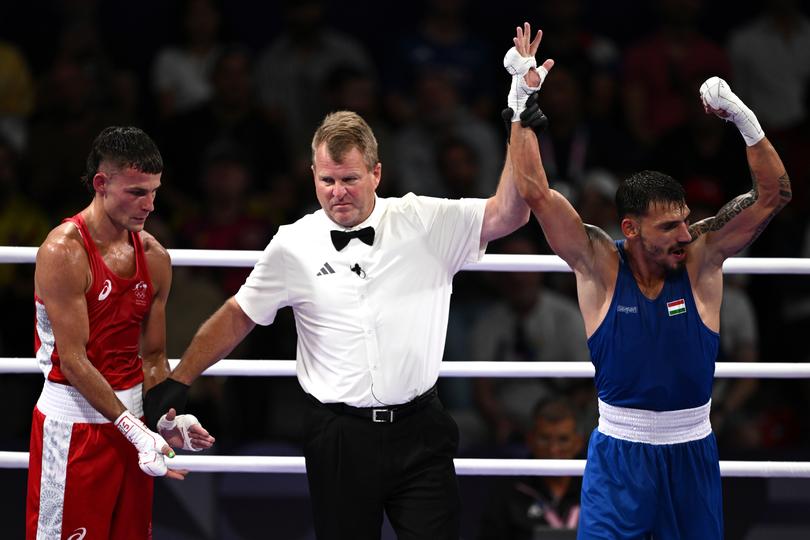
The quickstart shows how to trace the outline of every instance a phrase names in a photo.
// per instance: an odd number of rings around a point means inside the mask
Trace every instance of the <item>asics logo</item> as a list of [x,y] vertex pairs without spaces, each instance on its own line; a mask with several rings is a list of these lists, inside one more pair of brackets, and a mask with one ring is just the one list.
[[103,301],[108,297],[112,290],[112,285],[110,280],[106,279],[103,287],[99,294],[98,299],[99,301]]
[[66,540],[82,540],[86,537],[87,532],[86,528],[82,527],[76,529],[71,535],[66,538]]

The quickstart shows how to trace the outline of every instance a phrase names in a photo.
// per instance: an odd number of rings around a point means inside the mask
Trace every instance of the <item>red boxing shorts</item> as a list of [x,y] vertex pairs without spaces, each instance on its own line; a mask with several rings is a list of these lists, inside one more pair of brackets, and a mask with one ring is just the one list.
[[[153,489],[153,478],[139,470],[137,450],[121,434],[114,425],[92,408],[74,388],[47,381],[33,414],[30,450],[26,520],[26,540],[41,538],[71,540],[119,539],[128,540],[152,539],[151,524]],[[142,415],[141,397],[142,387],[138,385],[128,390],[116,392],[124,404],[136,415]]]

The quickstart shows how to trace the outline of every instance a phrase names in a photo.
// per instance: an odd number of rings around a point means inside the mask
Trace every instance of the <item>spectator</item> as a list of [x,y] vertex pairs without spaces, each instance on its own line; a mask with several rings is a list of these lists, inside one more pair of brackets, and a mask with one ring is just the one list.
[[466,142],[460,138],[450,137],[439,144],[437,159],[440,176],[440,185],[436,187],[441,191],[439,196],[454,198],[474,197],[476,195],[479,170],[479,160],[474,148]]
[[240,148],[252,174],[260,174],[262,180],[287,172],[289,161],[286,142],[279,129],[264,116],[257,105],[253,91],[252,68],[252,58],[250,52],[241,45],[232,45],[224,49],[216,61],[212,77],[213,93],[209,101],[185,114],[177,116],[165,136],[164,148],[166,148],[167,162],[174,172],[174,183],[180,190],[164,193],[169,202],[181,208],[197,193],[196,179],[201,178],[200,157],[219,145],[232,145]]
[[807,120],[807,88],[810,81],[810,20],[800,12],[798,0],[768,0],[761,3],[762,13],[758,18],[733,31],[729,44],[730,55],[734,73],[734,87],[739,96],[755,110],[762,111],[760,119],[765,129],[777,132],[797,127]]
[[616,44],[609,38],[586,27],[584,21],[586,13],[583,0],[548,0],[539,4],[546,35],[553,36],[553,40],[546,41],[548,57],[555,59],[557,67],[564,66],[573,71],[582,82],[584,91],[588,98],[583,104],[589,118],[615,122],[619,108],[618,99],[618,71],[620,59],[620,52]]
[[[735,83],[740,89],[739,96],[764,113],[762,123],[774,144],[791,164],[791,176],[798,179],[810,178],[810,155],[807,151],[810,140],[810,117],[807,110],[810,105],[810,20],[807,15],[807,5],[794,0],[768,0],[762,3],[760,16],[732,33],[729,45]],[[782,255],[802,241],[792,231],[802,230],[810,207],[810,192],[807,188],[808,182],[798,181],[794,199],[797,204],[795,209],[783,218],[784,226],[777,235],[785,239],[782,246],[774,251]]]
[[[37,246],[44,240],[50,228],[48,218],[38,205],[21,190],[24,180],[20,170],[20,158],[10,142],[0,137],[0,246]],[[3,304],[15,313],[31,311],[30,286],[32,275],[31,268],[23,265],[1,264],[0,269],[0,288]],[[3,343],[20,355],[30,347],[30,336],[27,330],[31,318],[19,317],[11,317],[6,321],[0,334]],[[12,343],[21,344],[18,340],[24,335],[24,348],[16,348]],[[19,332],[19,325],[24,325],[25,331]]]
[[38,202],[55,214],[73,214],[81,208],[84,201],[84,195],[80,189],[64,190],[64,185],[77,185],[84,166],[83,158],[97,133],[105,126],[113,123],[114,117],[110,110],[98,104],[96,86],[105,83],[97,80],[79,64],[70,60],[59,60],[49,69],[40,82],[39,106],[31,120],[26,157],[31,176],[29,186],[30,191],[37,194]]
[[[566,297],[543,287],[543,274],[538,272],[502,272],[497,275],[502,299],[482,314],[473,327],[471,353],[474,361],[523,361],[538,362],[589,361],[583,322],[575,303]],[[587,404],[592,398],[592,384],[580,385],[566,379],[536,378],[519,378],[503,379],[477,378],[475,384],[476,403],[483,417],[490,427],[497,445],[510,445],[504,449],[506,453],[514,453],[514,444],[522,445],[532,421],[532,404],[563,390],[578,393],[577,399]],[[493,249],[500,253],[528,255],[537,253],[537,247],[528,236],[510,236]]]
[[[563,476],[529,476],[516,479],[509,479],[500,483],[493,493],[490,503],[483,516],[479,540],[538,540],[551,530],[576,529],[578,521],[581,479],[577,477]],[[572,459],[580,456],[584,446],[584,439],[576,421],[577,414],[572,405],[564,400],[556,399],[538,401],[533,411],[533,426],[524,441],[533,459]]]
[[580,193],[587,170],[602,166],[611,170],[626,170],[633,162],[633,151],[629,138],[612,124],[591,121],[586,115],[586,97],[582,82],[572,70],[563,65],[555,64],[554,75],[545,82],[540,97],[540,106],[549,118],[549,127],[539,135],[544,166],[550,179],[554,184],[564,182],[570,184],[575,196]]
[[35,101],[33,80],[25,58],[20,50],[13,44],[0,41],[0,135],[11,143],[15,151],[19,152],[24,149],[27,139],[27,119],[34,109]]
[[[251,169],[236,145],[221,144],[209,149],[209,155],[205,157],[200,182],[203,192],[202,207],[179,228],[184,244],[196,249],[232,250],[261,250],[270,236],[270,225],[263,216],[251,215],[248,210],[253,180]],[[245,268],[231,268],[222,273],[221,284],[223,300],[236,292],[251,271]]]
[[351,37],[325,26],[325,2],[321,0],[285,0],[285,28],[261,54],[256,67],[256,79],[260,103],[274,119],[280,119],[285,128],[296,167],[309,170],[308,155],[310,135],[326,112],[326,105],[321,94],[326,79],[337,66],[350,66],[365,72],[372,72],[373,65],[369,56],[361,44]]
[[402,191],[439,197],[444,195],[438,164],[438,152],[443,141],[451,137],[462,140],[472,147],[477,157],[478,172],[472,192],[477,197],[486,197],[494,193],[503,156],[501,137],[490,125],[476,118],[460,100],[457,90],[446,76],[440,73],[423,73],[414,82],[417,104],[417,113],[413,120],[403,126],[394,139],[396,161],[393,165]]
[[[368,71],[359,69],[350,65],[343,65],[335,68],[326,78],[324,85],[324,96],[327,107],[329,111],[347,110],[355,112],[363,117],[372,129],[378,142],[381,162],[386,163],[394,163],[392,138],[393,134],[392,128],[382,113],[379,97],[379,84],[373,74]],[[382,196],[390,195],[395,196],[400,194],[398,187],[398,181],[392,171],[387,171],[385,184],[380,186],[378,193]]]
[[[48,218],[39,205],[21,191],[26,179],[20,172],[20,159],[12,144],[0,137],[0,246],[37,246],[44,240],[50,227]],[[30,321],[35,317],[31,297],[34,269],[32,265],[12,264],[0,264],[0,301],[6,310],[15,315],[6,317],[0,331],[0,349],[6,357],[30,357],[31,347]],[[40,387],[40,380],[0,376],[0,394],[11,403],[20,406],[33,405]],[[30,422],[26,413],[6,414],[1,430],[7,438],[25,440],[30,432]]]
[[182,25],[183,43],[179,46],[169,46],[158,52],[152,67],[152,86],[157,98],[158,114],[163,120],[188,111],[210,99],[212,92],[210,79],[216,59],[221,47],[218,42],[218,34],[220,22],[220,14],[213,0],[185,0],[183,4]]
[[398,123],[412,121],[414,114],[418,114],[418,107],[414,108],[408,92],[411,81],[422,77],[424,73],[435,73],[445,78],[458,91],[460,100],[475,116],[488,122],[494,115],[493,95],[494,86],[490,80],[479,76],[493,63],[494,59],[488,43],[482,40],[470,29],[466,19],[471,3],[465,0],[427,0],[424,4],[425,10],[417,28],[400,39],[395,54],[397,68],[390,72],[391,89],[386,99],[389,112]]
[[[486,275],[480,272],[459,272],[454,280],[443,361],[468,361],[471,357],[471,336],[472,327],[484,308],[489,306],[488,283]],[[462,139],[451,136],[439,143],[437,159],[440,175],[439,196],[449,198],[462,198],[475,197],[479,168],[478,157],[474,149]],[[474,379],[451,377],[439,378],[438,384],[443,403],[457,422],[461,434],[460,445],[460,454],[474,454],[480,449],[481,443],[487,439],[487,429],[482,423],[474,405]]]
[[717,45],[700,34],[697,24],[702,4],[701,0],[656,0],[661,27],[650,36],[643,39],[628,49],[625,55],[623,88],[626,122],[636,141],[646,147],[652,146],[666,132],[685,123],[686,111],[698,92],[698,86],[693,82],[706,73],[726,77],[730,71],[729,61],[724,51]]
[[715,210],[736,194],[750,189],[748,165],[740,152],[741,145],[738,134],[731,124],[718,122],[704,111],[701,103],[695,99],[691,88],[696,88],[705,77],[694,79],[683,92],[685,123],[671,130],[660,138],[650,150],[645,168],[659,169],[679,179],[685,187],[691,185],[699,191],[693,194],[705,205],[709,204]]
[[616,177],[609,171],[602,169],[596,169],[586,173],[584,182],[577,206],[584,222],[598,226],[614,239],[620,239],[622,235],[615,203],[615,196],[618,185]]

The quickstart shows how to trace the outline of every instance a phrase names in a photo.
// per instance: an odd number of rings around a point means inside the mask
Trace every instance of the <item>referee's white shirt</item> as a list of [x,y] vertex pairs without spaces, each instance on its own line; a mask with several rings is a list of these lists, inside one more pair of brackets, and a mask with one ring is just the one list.
[[[445,343],[453,275],[465,264],[478,261],[484,253],[480,240],[486,199],[436,199],[409,194],[401,198],[376,198],[374,210],[367,220],[351,229],[345,229],[331,221],[322,209],[286,226],[280,227],[235,298],[245,314],[260,326],[272,323],[279,308],[292,306],[297,330],[297,375],[302,388],[322,402],[341,402],[360,407],[402,404],[429,390],[437,380]],[[372,225],[376,234],[372,247],[355,238],[340,252],[331,243],[330,230],[354,230]],[[350,269],[357,264],[363,270],[359,275]]]

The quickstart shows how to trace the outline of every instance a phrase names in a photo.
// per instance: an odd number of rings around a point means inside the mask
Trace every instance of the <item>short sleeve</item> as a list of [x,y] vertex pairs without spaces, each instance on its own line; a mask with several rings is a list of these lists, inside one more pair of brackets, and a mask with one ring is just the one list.
[[409,193],[408,198],[428,234],[428,240],[433,251],[446,262],[452,273],[459,271],[465,264],[479,261],[486,250],[481,246],[481,233],[486,203],[486,199],[465,199],[455,200],[426,197],[418,197]]
[[244,283],[234,297],[241,308],[252,321],[260,325],[269,325],[274,321],[277,311],[281,308],[289,305],[289,299],[284,252],[284,238],[280,232],[271,241],[261,255],[257,263]]

